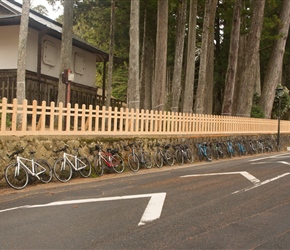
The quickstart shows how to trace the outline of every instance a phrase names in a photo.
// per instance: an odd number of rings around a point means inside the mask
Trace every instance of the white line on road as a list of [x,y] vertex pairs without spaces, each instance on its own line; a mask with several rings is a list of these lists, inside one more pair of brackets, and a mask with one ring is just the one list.
[[60,201],[48,203],[46,204],[28,205],[16,207],[0,210],[0,213],[14,210],[19,209],[30,208],[34,208],[54,206],[65,205],[85,203],[89,203],[103,201],[109,201],[122,200],[140,198],[146,198],[150,197],[149,203],[148,204],[144,212],[138,225],[138,226],[143,225],[146,223],[160,218],[162,210],[166,195],[166,193],[151,193],[153,194],[148,194],[132,195],[124,196],[108,197],[100,198],[84,199],[76,200]]
[[270,156],[258,158],[249,160],[251,162],[262,160],[272,158],[276,158],[282,156],[289,155],[289,153],[284,153],[286,154],[282,154]]
[[276,180],[286,176],[290,174],[290,173],[287,173],[280,175],[271,179],[266,180],[262,182],[258,183],[251,187],[245,188],[244,189],[233,192],[232,194],[240,193],[241,192],[245,192],[261,186],[269,183]]
[[260,180],[255,177],[247,172],[246,171],[243,171],[239,172],[233,172],[217,173],[201,174],[190,175],[180,176],[181,177],[190,177],[207,176],[211,176],[224,175],[228,175],[241,174],[242,175],[254,184],[260,183]]

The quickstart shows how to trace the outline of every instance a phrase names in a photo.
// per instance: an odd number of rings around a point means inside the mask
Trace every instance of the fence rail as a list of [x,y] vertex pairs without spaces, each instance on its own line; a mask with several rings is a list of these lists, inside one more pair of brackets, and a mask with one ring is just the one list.
[[[76,103],[73,108],[69,103],[66,108],[61,102],[57,107],[53,101],[49,105],[44,101],[38,106],[37,101],[33,101],[31,106],[25,99],[21,104],[14,98],[12,103],[7,103],[7,98],[3,98],[0,104],[0,135],[15,135],[19,136],[26,135],[113,135],[119,136],[124,135],[136,135],[140,136],[153,135],[177,135],[186,134],[191,136],[211,134],[273,134],[277,132],[277,120],[226,116],[208,115],[181,113],[160,111],[130,110],[127,108],[110,108],[90,105],[88,109],[84,104],[80,107]],[[290,133],[290,121],[282,120],[280,127],[281,133]]]

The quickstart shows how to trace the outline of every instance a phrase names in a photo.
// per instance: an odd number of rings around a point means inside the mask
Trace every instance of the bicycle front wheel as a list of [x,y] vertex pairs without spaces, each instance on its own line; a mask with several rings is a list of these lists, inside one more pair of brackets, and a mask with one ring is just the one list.
[[10,163],[5,169],[4,173],[5,179],[8,185],[13,188],[17,190],[18,190],[22,189],[26,187],[28,183],[28,174],[25,168],[20,165],[19,168],[17,163]]
[[139,165],[139,161],[138,157],[134,154],[130,153],[128,156],[128,165],[130,169],[134,172],[137,172],[138,171],[140,166]]
[[194,161],[194,156],[191,150],[188,148],[188,150],[187,148],[185,152],[186,156],[186,161],[189,163],[193,163]]
[[144,164],[147,169],[150,169],[152,167],[152,163],[151,156],[148,152],[143,152],[143,158],[144,156],[143,160],[144,158]]
[[163,158],[160,151],[159,152],[155,152],[154,158],[156,166],[159,168],[161,168],[163,165]]
[[176,154],[175,155],[177,162],[181,165],[183,165],[184,161],[183,152],[180,150],[176,150]]
[[56,160],[54,164],[53,171],[56,178],[61,182],[66,182],[70,180],[72,176],[72,169],[70,165],[68,163],[64,164],[64,160],[65,159],[61,158],[57,160]]
[[116,154],[112,156],[112,166],[113,170],[117,173],[122,173],[124,170],[124,161],[122,157],[118,154]]
[[80,160],[78,161],[77,162],[78,166],[77,166],[79,170],[80,175],[85,178],[90,176],[91,172],[91,165],[89,161],[86,157],[82,156],[78,158]]
[[39,177],[41,182],[45,183],[49,183],[51,181],[52,177],[52,169],[48,162],[47,161],[43,159],[39,159],[38,161],[37,159],[35,166],[35,170],[36,174],[40,172]]
[[94,167],[95,171],[98,176],[102,176],[104,172],[104,168],[103,168],[101,159],[99,159],[99,156],[96,156],[94,159]]
[[207,161],[212,161],[212,155],[211,148],[207,148],[206,151],[206,157]]
[[168,165],[171,166],[174,164],[174,158],[169,151],[166,151],[164,154],[165,160]]

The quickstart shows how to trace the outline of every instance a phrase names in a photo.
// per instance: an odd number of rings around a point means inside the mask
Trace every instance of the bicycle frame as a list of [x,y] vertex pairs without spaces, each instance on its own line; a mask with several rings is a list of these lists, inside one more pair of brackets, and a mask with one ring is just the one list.
[[[79,159],[77,155],[75,155],[69,154],[65,152],[63,154],[64,164],[63,162],[63,167],[68,163],[73,169],[77,171],[82,169],[86,167],[86,164],[82,161]],[[82,164],[77,164],[77,163],[81,163]],[[74,163],[72,162],[74,159]],[[70,159],[71,157],[71,161]]]
[[[18,156],[16,157],[17,165],[15,176],[20,174],[19,173],[20,165],[26,169],[30,175],[37,177],[40,181],[40,179],[39,175],[45,172],[47,170],[44,168],[33,159],[29,159],[22,157]],[[42,169],[41,170],[41,171],[37,173],[35,173],[35,165]],[[30,169],[24,162],[24,161],[29,162],[31,162],[31,166],[32,168],[30,171]]]

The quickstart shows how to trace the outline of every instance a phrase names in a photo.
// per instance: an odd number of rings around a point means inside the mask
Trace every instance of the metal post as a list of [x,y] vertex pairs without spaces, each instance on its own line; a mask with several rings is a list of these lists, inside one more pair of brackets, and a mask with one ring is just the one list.
[[280,120],[281,104],[281,98],[279,95],[278,99],[279,97],[278,104],[278,128],[277,143],[278,151],[280,151]]

